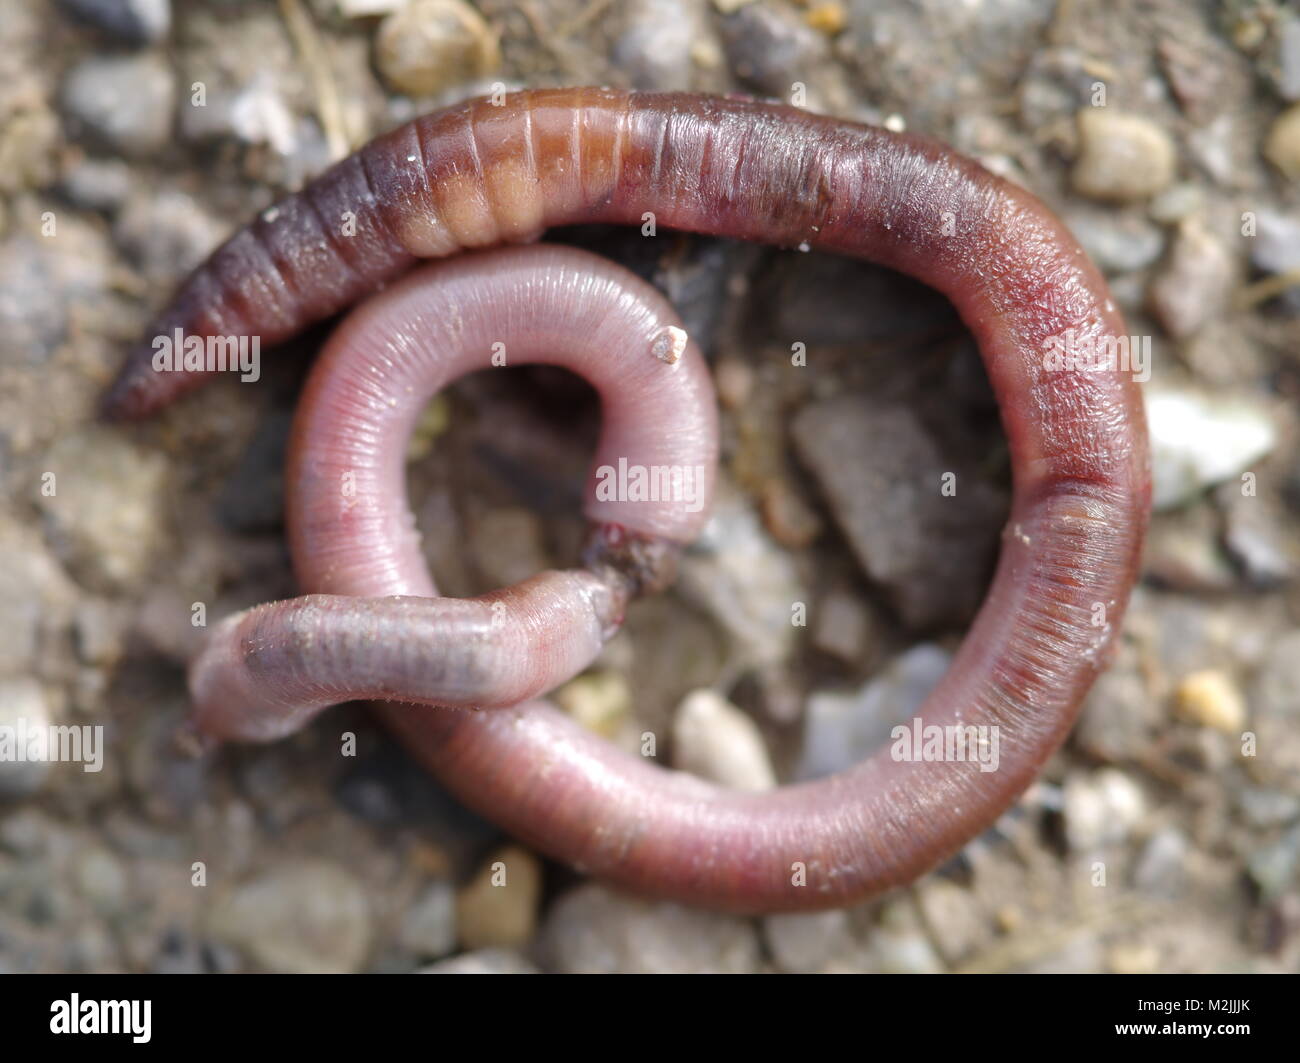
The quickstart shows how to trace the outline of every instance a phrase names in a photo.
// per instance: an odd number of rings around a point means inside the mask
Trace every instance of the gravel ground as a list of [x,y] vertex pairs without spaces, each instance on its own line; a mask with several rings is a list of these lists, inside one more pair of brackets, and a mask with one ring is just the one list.
[[[974,1],[503,0],[210,0],[6,0],[0,19],[0,637],[0,727],[23,721],[102,727],[99,765],[0,762],[0,971],[1280,971],[1300,968],[1300,464],[1293,399],[1300,384],[1300,13],[1280,3]],[[1151,337],[1150,405],[1158,514],[1117,661],[1090,696],[1081,725],[1025,798],[955,860],[906,890],[842,912],[743,920],[625,898],[526,851],[451,801],[355,705],[337,709],[292,741],[192,761],[168,741],[186,706],[182,664],[203,631],[190,622],[196,601],[217,616],[294,590],[283,539],[281,462],[293,400],[320,330],[268,361],[259,387],[223,382],[138,428],[98,426],[92,405],[131,341],[188,268],[245,219],[374,133],[493,84],[600,83],[789,96],[798,82],[812,109],[937,135],[1040,195],[1062,215],[1109,277],[1134,335]],[[666,290],[710,355],[723,404],[724,492],[673,593],[641,604],[596,666],[556,694],[564,708],[616,742],[653,729],[666,762],[745,787],[828,773],[872,750],[940,676],[986,585],[1008,499],[1007,459],[994,407],[972,342],[943,300],[912,282],[857,263],[690,237],[576,229],[556,236],[618,258]],[[431,566],[447,594],[474,594],[575,558],[582,530],[575,498],[598,420],[591,394],[562,374],[519,370],[467,380],[433,404],[414,445],[409,479]],[[932,469],[955,470],[972,491],[958,525],[923,482]],[[807,627],[790,625],[793,601],[809,602]],[[791,370],[794,343],[806,345],[808,367]]]

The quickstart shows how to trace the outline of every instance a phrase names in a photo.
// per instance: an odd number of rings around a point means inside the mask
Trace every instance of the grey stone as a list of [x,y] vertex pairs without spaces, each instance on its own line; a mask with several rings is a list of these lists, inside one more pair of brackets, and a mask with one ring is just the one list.
[[62,98],[65,110],[95,142],[133,156],[148,155],[165,145],[170,138],[175,97],[174,77],[170,68],[162,57],[149,53],[137,55],[87,58],[72,68],[64,84]]
[[1223,311],[1233,279],[1234,263],[1223,243],[1194,221],[1186,221],[1181,227],[1167,260],[1152,283],[1149,295],[1152,310],[1166,332],[1176,338],[1186,337]]
[[634,88],[649,91],[685,91],[695,88],[697,58],[705,48],[704,54],[720,58],[721,52],[711,25],[699,3],[694,0],[635,0],[625,6],[624,25],[613,48],[612,59]]
[[1145,218],[1130,212],[1122,212],[1077,201],[1063,210],[1063,216],[1075,236],[1088,254],[1102,270],[1109,274],[1134,272],[1154,265],[1164,246],[1165,238],[1160,228]]
[[1151,837],[1143,848],[1134,870],[1134,885],[1143,892],[1165,898],[1174,898],[1183,891],[1187,880],[1186,864],[1191,848],[1187,837],[1177,828],[1167,827],[1160,830]]
[[[918,417],[905,407],[863,396],[843,395],[806,406],[793,419],[790,430],[799,456],[817,479],[836,520],[866,575],[889,590],[891,599],[908,628],[921,629],[967,622],[982,599],[1007,505],[1003,494],[969,470],[961,456],[943,454]],[[956,493],[944,494],[949,483]]]
[[171,24],[171,0],[59,0],[60,6],[77,19],[127,44],[140,45],[158,41],[168,34]]
[[398,933],[398,944],[420,958],[436,959],[449,953],[454,949],[456,941],[456,921],[455,890],[448,881],[431,881],[414,900],[403,916]]

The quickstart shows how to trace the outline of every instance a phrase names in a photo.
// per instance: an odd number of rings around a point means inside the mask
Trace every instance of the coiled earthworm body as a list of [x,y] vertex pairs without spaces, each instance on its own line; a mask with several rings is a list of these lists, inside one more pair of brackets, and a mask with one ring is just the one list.
[[[888,749],[833,777],[758,794],[732,792],[617,752],[542,702],[483,712],[387,705],[380,711],[414,751],[458,796],[514,834],[567,862],[639,892],[740,911],[836,907],[916,878],[988,825],[1032,780],[1076,717],[1084,693],[1104,662],[1135,577],[1149,500],[1145,426],[1136,385],[1121,365],[1098,363],[1088,353],[1126,334],[1097,270],[1046,208],[1030,195],[933,142],[748,100],[606,90],[537,90],[506,97],[502,106],[478,100],[423,118],[376,140],[237,234],[189,279],[155,325],[155,334],[260,335],[268,343],[338,310],[428,256],[535,238],[545,227],[576,222],[655,224],[866,258],[917,277],[948,296],[976,337],[997,397],[1014,467],[1012,509],[990,592],[949,671],[918,716],[927,727],[997,727],[997,771],[984,771],[974,759],[895,759]],[[458,258],[382,295],[351,317],[332,341],[305,394],[290,454],[292,552],[306,592],[366,596],[431,596],[433,589],[411,533],[400,478],[401,437],[412,414],[385,376],[406,361],[439,287],[491,285],[500,271],[513,284],[527,259]],[[295,628],[281,611],[232,622],[194,671],[203,725],[224,733],[257,733],[259,723],[221,699],[250,691],[247,680],[297,696],[316,682],[315,704],[355,693],[408,697],[368,663],[387,660],[367,640],[406,636],[404,611],[421,607],[398,601],[264,606],[300,611]],[[634,584],[636,564],[600,558],[561,595],[586,639]],[[129,417],[151,411],[198,382],[192,373],[154,373],[147,348],[133,355],[108,398],[108,412]],[[633,539],[649,549],[690,536],[678,511],[656,514],[618,505],[596,519],[646,531]],[[647,464],[646,437],[607,450],[646,381],[602,389],[608,425],[601,450]],[[366,469],[375,489],[351,512],[342,512],[333,473]],[[474,679],[504,699],[539,686],[524,669]],[[580,652],[563,653],[546,680],[571,670],[593,650],[585,640]],[[493,311],[466,295],[473,337]],[[539,247],[537,267],[564,270],[573,261]],[[712,423],[680,459],[712,451]],[[267,733],[293,725],[302,717],[283,704]],[[328,654],[316,654],[314,631],[339,633]],[[554,588],[538,587],[533,602],[543,608]],[[336,219],[354,219],[354,235],[341,235]],[[447,673],[468,674],[454,650]],[[463,364],[462,354],[446,353],[446,364]]]
[[[716,411],[707,367],[661,295],[634,275],[590,253],[541,245],[486,252],[424,267],[360,307],[330,339],[301,399],[288,466],[290,538],[301,584],[321,593],[257,608],[223,622],[190,670],[197,725],[208,735],[249,740],[277,738],[301,726],[314,711],[345,700],[385,697],[448,707],[501,708],[543,694],[586,667],[618,626],[631,593],[672,567],[676,547],[693,539],[707,519],[717,461]],[[585,377],[600,393],[605,417],[586,495],[594,532],[587,559],[590,572],[545,573],[514,588],[472,600],[437,598],[420,553],[406,497],[404,456],[412,426],[428,400],[456,377],[492,364],[497,353],[510,365],[553,361]],[[626,467],[631,454],[642,470],[662,470],[667,490],[639,500],[605,498],[596,490],[600,471]]]

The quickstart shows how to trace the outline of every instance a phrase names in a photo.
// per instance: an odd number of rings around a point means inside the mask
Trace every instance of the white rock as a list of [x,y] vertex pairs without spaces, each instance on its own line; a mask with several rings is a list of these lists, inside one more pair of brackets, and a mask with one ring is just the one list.
[[851,953],[855,944],[846,911],[840,909],[814,913],[790,913],[768,916],[763,921],[763,933],[769,949],[781,970],[788,973],[825,973],[840,965]]
[[[34,680],[23,676],[0,680],[0,798],[28,796],[38,790],[48,775],[52,764],[47,760],[16,759],[23,751],[16,747],[33,730],[47,728],[51,722],[43,687]],[[5,743],[5,734],[10,736],[10,749]]]
[[764,740],[756,724],[747,714],[712,690],[697,690],[688,695],[678,707],[673,724],[673,766],[733,789],[755,791],[772,789],[777,783]]
[[1276,429],[1268,413],[1255,402],[1227,397],[1213,397],[1189,390],[1146,389],[1145,397],[1152,456],[1153,504],[1156,509],[1173,509],[1188,501],[1202,490],[1237,476],[1271,451],[1276,442]]
[[1145,797],[1136,783],[1123,772],[1113,769],[1104,769],[1092,775],[1075,775],[1068,780],[1064,788],[1064,816],[1067,840],[1071,848],[1078,852],[1087,852],[1098,848],[1123,842],[1142,819],[1146,810]]
[[889,741],[891,728],[910,720],[945,673],[951,660],[949,653],[931,644],[921,644],[903,653],[853,694],[815,693],[809,699],[805,720],[803,755],[796,773],[798,779],[818,778],[849,768]]
[[888,903],[881,913],[881,925],[871,934],[870,945],[882,973],[913,974],[941,973],[945,968],[925,933],[914,907],[906,899]]
[[593,883],[569,892],[554,905],[542,929],[539,950],[547,967],[561,973],[753,973],[760,968],[759,936],[749,920],[687,908],[668,902],[648,902],[628,897]]

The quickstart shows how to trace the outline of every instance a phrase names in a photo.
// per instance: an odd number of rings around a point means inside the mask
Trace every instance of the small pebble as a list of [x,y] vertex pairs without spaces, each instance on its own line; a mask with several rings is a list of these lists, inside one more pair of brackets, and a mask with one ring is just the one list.
[[708,525],[680,561],[677,591],[703,609],[732,637],[737,654],[749,664],[760,665],[785,660],[797,631],[792,622],[792,605],[807,600],[790,553],[779,548],[765,531],[748,502],[725,482],[720,482]]
[[920,885],[917,891],[917,904],[936,948],[946,963],[953,964],[966,958],[992,941],[992,930],[975,897],[970,891],[942,878],[931,876]]
[[982,599],[1006,514],[1006,501],[1001,491],[965,465],[958,456],[945,452],[917,413],[900,403],[860,394],[842,394],[803,406],[791,423],[791,437],[801,461],[810,470],[863,571],[876,583],[885,586],[906,627],[917,630],[968,622]]
[[825,912],[776,914],[763,918],[763,936],[777,965],[785,973],[825,973],[833,969],[841,959],[847,955],[853,944],[852,930],[846,910],[835,909]]
[[1251,827],[1264,829],[1276,827],[1300,818],[1300,796],[1247,785],[1236,792],[1234,798],[1243,817]]
[[816,513],[787,479],[775,477],[766,481],[761,491],[761,510],[765,527],[778,544],[790,550],[799,550],[810,546],[822,530],[823,525]]
[[1247,863],[1249,873],[1267,900],[1283,896],[1297,878],[1297,872],[1300,868],[1300,826],[1292,828],[1275,843],[1259,848],[1249,855]]
[[1223,536],[1224,546],[1252,586],[1264,589],[1274,588],[1288,581],[1294,572],[1295,560],[1285,521],[1273,506],[1256,498],[1239,498],[1226,508],[1226,525]]
[[814,648],[850,666],[861,665],[870,647],[873,617],[866,603],[858,596],[842,588],[833,588],[825,594],[817,604],[811,625],[812,641]]
[[1279,95],[1290,102],[1300,100],[1300,18],[1293,15],[1282,19],[1277,32],[1277,69],[1275,81]]
[[405,6],[410,0],[336,0],[338,11],[346,18],[362,18],[382,16],[391,14]]
[[164,529],[161,511],[169,466],[161,454],[140,448],[122,433],[100,426],[91,426],[63,436],[50,448],[45,460],[46,471],[53,473],[52,492],[37,499],[49,518],[55,544],[61,554],[94,581],[118,587],[139,581],[158,562]]
[[1224,671],[1206,669],[1187,676],[1179,683],[1175,693],[1175,701],[1178,713],[1186,721],[1238,736],[1246,725],[1247,713],[1244,699],[1238,687]]
[[75,18],[129,45],[140,45],[161,40],[169,32],[171,24],[171,11],[170,0],[59,0],[60,6]]
[[1275,119],[1268,133],[1264,148],[1265,157],[1286,177],[1292,179],[1300,177],[1300,104],[1294,104]]
[[1152,311],[1167,333],[1176,338],[1185,337],[1195,332],[1204,324],[1222,312],[1233,281],[1233,261],[1223,243],[1197,223],[1189,221],[1182,224],[1167,261],[1152,284],[1149,295]]
[[614,45],[612,59],[634,89],[649,91],[687,91],[694,87],[695,57],[693,47],[702,41],[712,41],[714,49],[718,48],[710,22],[703,16],[699,6],[691,0],[633,0],[625,6],[624,26]]
[[882,912],[880,926],[874,930],[869,941],[872,952],[877,959],[881,973],[892,974],[929,974],[943,972],[944,966],[925,933],[914,906],[907,900],[888,902]]
[[158,151],[171,140],[175,88],[172,71],[163,58],[150,53],[121,57],[92,56],[73,67],[64,83],[62,97],[64,109],[96,140],[127,155],[142,156]]
[[[51,771],[51,762],[45,759],[33,760],[26,759],[27,747],[24,738],[39,730],[43,732],[52,723],[45,693],[41,685],[33,679],[22,677],[0,678],[0,743],[9,735],[13,743],[12,750],[0,745],[0,799],[26,797],[39,790]],[[23,749],[17,748],[22,741]],[[23,759],[17,759],[21,752]]]
[[1149,747],[1160,721],[1156,717],[1156,704],[1137,668],[1113,666],[1100,676],[1087,697],[1072,740],[1090,755],[1106,761],[1121,761],[1138,759]]
[[133,181],[130,167],[120,159],[99,159],[88,157],[82,159],[65,173],[61,181],[61,189],[75,205],[86,209],[107,212],[115,211],[127,200],[132,189]]
[[1251,263],[1265,273],[1278,274],[1300,269],[1300,215],[1263,208],[1255,212],[1256,227],[1254,236],[1251,240]]
[[1145,269],[1157,261],[1165,245],[1164,234],[1159,227],[1147,219],[1130,212],[1117,212],[1109,207],[1077,201],[1062,212],[1064,219],[1089,256],[1106,274],[1123,274]]
[[372,917],[366,891],[357,879],[340,867],[317,860],[304,860],[279,864],[252,880],[241,884],[215,904],[209,917],[208,930],[214,937],[245,952],[267,971],[287,974],[354,973],[362,970],[371,947]]
[[1168,135],[1160,126],[1141,116],[1119,113],[1107,108],[1085,108],[1078,111],[1079,152],[1072,170],[1072,182],[1080,194],[1099,201],[1122,203],[1139,201],[1163,191],[1173,181],[1176,164],[1175,147]]
[[1192,216],[1202,209],[1205,197],[1202,187],[1189,181],[1185,181],[1173,185],[1153,198],[1148,205],[1148,213],[1152,220],[1164,225],[1176,224]]
[[1161,955],[1158,948],[1149,944],[1133,943],[1113,945],[1106,953],[1106,966],[1110,973],[1123,975],[1152,974],[1161,973],[1160,968]]
[[437,959],[453,951],[456,943],[456,898],[454,889],[449,882],[439,880],[429,883],[414,900],[403,916],[397,935],[398,944],[407,951],[423,959]]
[[1246,762],[1253,779],[1290,792],[1300,774],[1300,697],[1300,629],[1291,629],[1277,636],[1260,661],[1250,688],[1250,725],[1256,737],[1256,753]]
[[822,777],[849,768],[888,743],[892,727],[909,722],[947,670],[952,655],[937,646],[923,643],[898,656],[853,694],[815,692],[809,697],[806,711],[802,757],[795,775],[800,780]]
[[1145,893],[1168,899],[1177,896],[1184,887],[1187,877],[1186,865],[1190,850],[1189,840],[1179,829],[1167,827],[1156,832],[1145,845],[1138,859],[1134,872],[1134,885]]
[[396,91],[412,96],[431,96],[488,75],[497,69],[501,58],[496,34],[476,10],[460,0],[413,0],[410,4],[399,9],[385,19],[378,29],[375,44],[377,66],[386,80]]
[[835,0],[823,0],[812,5],[805,14],[805,19],[809,26],[829,36],[833,36],[843,31],[847,23],[847,13],[843,5]]
[[1241,183],[1243,168],[1240,164],[1245,133],[1231,111],[1226,111],[1212,121],[1202,126],[1190,128],[1185,135],[1185,142],[1190,156],[1199,165],[1220,185],[1229,188],[1237,187]]
[[106,848],[94,846],[78,854],[74,869],[74,875],[78,892],[102,914],[112,915],[121,911],[128,897],[128,882],[127,871],[122,862]]
[[90,597],[85,597],[78,606],[75,621],[75,627],[78,655],[83,662],[106,668],[110,668],[117,664],[124,652],[126,616],[124,609],[109,600]]
[[470,883],[459,891],[456,900],[456,917],[457,935],[462,946],[471,950],[492,947],[523,947],[532,938],[536,922],[542,879],[540,863],[531,853],[517,846],[510,846],[499,851],[487,860]]
[[760,791],[775,788],[776,780],[765,741],[753,719],[713,690],[697,690],[687,696],[678,707],[673,724],[673,766],[735,790]]
[[0,566],[0,670],[0,676],[26,673],[32,671],[41,642],[42,631],[60,628],[80,594],[44,546],[40,536],[0,516],[0,556],[5,560]]
[[748,404],[755,382],[753,369],[745,362],[733,357],[721,356],[714,366],[715,385],[721,405],[730,410],[739,410]]
[[1072,850],[1085,853],[1124,842],[1146,814],[1146,801],[1141,789],[1129,776],[1118,770],[1107,768],[1092,774],[1076,773],[1068,779],[1064,788],[1064,816],[1067,839]]
[[773,97],[788,100],[792,85],[799,81],[807,86],[810,105],[823,110],[829,98],[843,92],[838,82],[839,70],[831,59],[830,43],[825,36],[806,24],[795,11],[786,6],[756,4],[741,8],[722,21],[723,46],[730,69],[746,83]]
[[760,966],[759,938],[751,921],[742,918],[684,907],[670,902],[650,902],[622,895],[595,883],[583,885],[561,897],[552,908],[542,928],[538,948],[546,967],[559,973],[627,973],[631,974],[706,973],[742,974],[756,972]]

